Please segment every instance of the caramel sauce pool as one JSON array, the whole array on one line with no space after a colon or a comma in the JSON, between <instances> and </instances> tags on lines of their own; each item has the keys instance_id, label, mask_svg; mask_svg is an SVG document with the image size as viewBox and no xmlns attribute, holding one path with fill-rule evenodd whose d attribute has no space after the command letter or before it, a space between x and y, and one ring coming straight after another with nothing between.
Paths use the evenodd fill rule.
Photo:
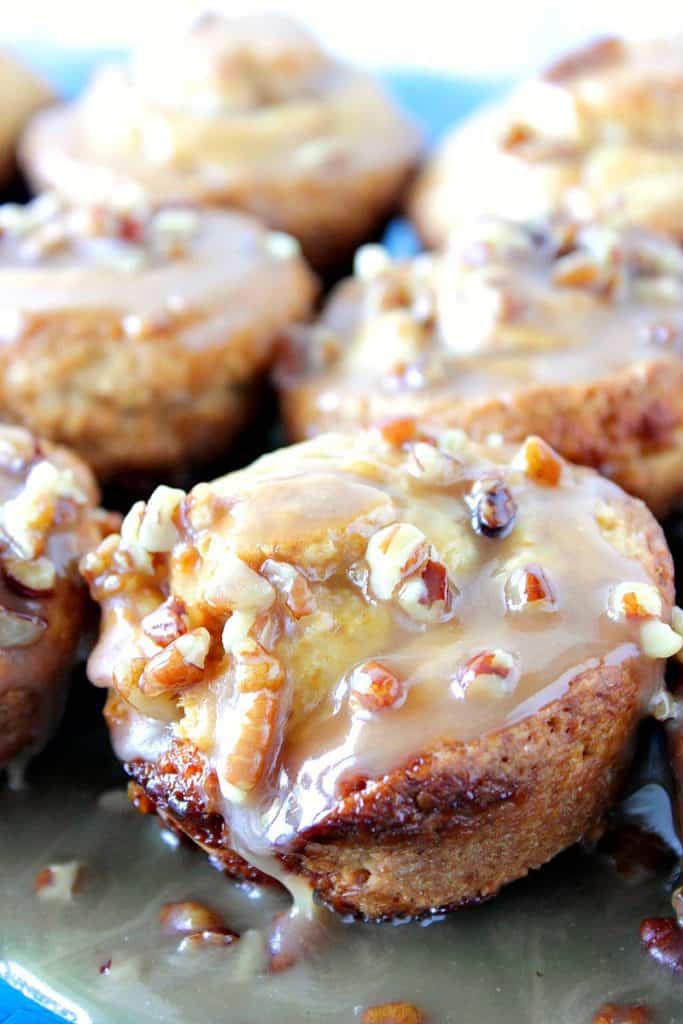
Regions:
<instances>
[{"instance_id":1,"label":"caramel sauce pool","mask_svg":"<svg viewBox=\"0 0 683 1024\"><path fill-rule=\"evenodd\" d=\"M638 927L642 917L671 912L662 873L627 880L601 857L573 851L503 892L495 901L428 926L346 924L326 914L317 943L297 966L274 975L259 974L259 941L253 930L267 927L273 913L285 908L287 899L269 890L236 885L212 870L201 853L169 844L156 822L127 806L121 772L106 753L107 739L95 711L79 719L75 700L61 738L30 770L31 788L21 793L0 791L0 975L80 1024L187 1024L188 1020L211 1024L346 1024L361 1020L364 1007L402 999L421 1007L431 1024L487 1024L502 1020L514 1024L586 1024L604 1002L648 1004L656 1021L681 1024L680 980L649 962L639 946ZM177 951L178 940L162 933L158 913L165 902L193 898L214 907L243 937L235 946L183 955ZM70 903L44 902L33 894L34 875L46 865L75 859L86 865L85 885ZM653 811L668 800L660 786L651 786ZM89 695L78 693L81 709ZM111 959L109 974L99 971Z\"/></svg>"}]
</instances>

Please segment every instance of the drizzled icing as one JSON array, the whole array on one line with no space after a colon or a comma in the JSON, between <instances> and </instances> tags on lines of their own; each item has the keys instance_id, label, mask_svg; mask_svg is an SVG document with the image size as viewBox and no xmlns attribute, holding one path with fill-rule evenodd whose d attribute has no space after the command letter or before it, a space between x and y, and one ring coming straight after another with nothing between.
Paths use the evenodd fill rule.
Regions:
<instances>
[{"instance_id":1,"label":"drizzled icing","mask_svg":"<svg viewBox=\"0 0 683 1024\"><path fill-rule=\"evenodd\" d=\"M279 279L286 287L288 278L301 272L300 256L294 239L267 231L253 219L235 212L224 213L203 211L182 204L151 210L141 189L121 188L113 192L109 205L70 205L49 192L23 207L12 204L0 206L0 286L3 310L0 332L8 341L21 327L21 316L63 310L101 310L149 316L163 313L180 321L188 314L224 313L231 287L244 304L251 295L275 295L275 290L255 280L257 274ZM227 330L239 323L241 315L236 309L222 329Z\"/></svg>"},{"instance_id":2,"label":"drizzled icing","mask_svg":"<svg viewBox=\"0 0 683 1024\"><path fill-rule=\"evenodd\" d=\"M306 402L304 429L310 434L347 421L365 422L404 411L457 423L478 402L487 413L486 400L503 401L531 388L602 381L622 371L644 372L655 362L667 361L673 373L680 373L683 338L683 255L677 246L638 231L560 224L543 232L492 220L480 222L454 237L447 257L418 256L412 263L395 263L387 257L366 269L367 261L359 258L356 276L338 286L317 324L297 332L278 379L292 403L295 423L297 403Z\"/></svg>"},{"instance_id":3,"label":"drizzled icing","mask_svg":"<svg viewBox=\"0 0 683 1024\"><path fill-rule=\"evenodd\" d=\"M152 759L176 740L190 740L215 771L218 785L215 809L226 818L235 850L270 873L278 871L273 852L286 852L299 833L322 822L355 780L378 778L443 745L470 741L524 718L558 697L586 670L636 660L642 673L644 707L662 678L661 661L643 656L640 637L645 622L668 621L672 598L629 533L629 506L622 492L606 480L562 462L539 440L528 441L512 460L510 449L477 447L458 432L408 431L404 424L402 440L386 433L329 436L264 457L250 468L196 488L185 498L165 497L154 500L153 555L139 541L150 536L142 509L124 527L122 542L111 540L85 562L84 571L104 612L102 637L88 665L92 681L119 691L110 718L115 749L123 760ZM170 596L182 603L189 631L207 628L212 641L199 678L180 667L162 692L147 685L162 650L143 630L142 620ZM513 520L496 531L497 522L471 497L493 481L508 494L504 513Z\"/></svg>"}]
</instances>

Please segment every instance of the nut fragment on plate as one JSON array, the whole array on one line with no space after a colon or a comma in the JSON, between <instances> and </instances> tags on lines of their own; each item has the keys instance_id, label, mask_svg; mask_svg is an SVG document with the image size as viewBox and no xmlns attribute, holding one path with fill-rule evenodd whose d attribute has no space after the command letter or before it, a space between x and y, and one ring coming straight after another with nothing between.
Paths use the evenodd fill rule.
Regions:
<instances>
[{"instance_id":1,"label":"nut fragment on plate","mask_svg":"<svg viewBox=\"0 0 683 1024\"><path fill-rule=\"evenodd\" d=\"M304 906L311 890L342 913L377 918L423 913L488 896L593 830L614 798L651 695L664 693L664 664L654 653L658 643L683 640L667 623L673 612L672 564L661 530L646 508L596 473L564 462L551 487L514 463L519 447L491 446L421 423L388 441L380 429L319 438L266 455L248 468L191 489L172 516L177 535L171 550L153 555L152 573L131 567L128 535L105 542L85 566L92 593L102 608L102 635L89 661L90 678L109 689L106 712L115 749L135 783L134 799L194 840L228 871L255 880L287 870ZM458 460L447 487L440 472L415 483L410 448L418 442ZM292 962L289 952L280 950L270 969ZM510 854L499 858L502 836Z\"/></svg>"},{"instance_id":2,"label":"nut fragment on plate","mask_svg":"<svg viewBox=\"0 0 683 1024\"><path fill-rule=\"evenodd\" d=\"M76 860L62 863L56 863L40 870L34 879L33 889L40 900L70 903L84 885L85 866Z\"/></svg>"},{"instance_id":3,"label":"nut fragment on plate","mask_svg":"<svg viewBox=\"0 0 683 1024\"><path fill-rule=\"evenodd\" d=\"M165 903L161 908L159 916L161 926L167 932L184 934L207 931L218 931L224 927L223 919L216 911L204 904L194 900L187 900L175 902Z\"/></svg>"},{"instance_id":4,"label":"nut fragment on plate","mask_svg":"<svg viewBox=\"0 0 683 1024\"><path fill-rule=\"evenodd\" d=\"M404 1002L392 1002L369 1007L363 1012L362 1024L427 1024L428 1019L421 1010L414 1005Z\"/></svg>"}]
</instances>

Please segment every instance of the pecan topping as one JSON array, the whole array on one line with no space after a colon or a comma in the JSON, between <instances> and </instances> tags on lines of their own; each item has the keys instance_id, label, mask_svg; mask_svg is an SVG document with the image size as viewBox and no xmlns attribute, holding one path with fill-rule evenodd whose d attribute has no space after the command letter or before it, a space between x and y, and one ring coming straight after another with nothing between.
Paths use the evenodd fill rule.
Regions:
<instances>
[{"instance_id":1,"label":"pecan topping","mask_svg":"<svg viewBox=\"0 0 683 1024\"><path fill-rule=\"evenodd\" d=\"M639 583L623 583L612 588L608 600L608 615L616 621L656 618L662 615L662 603L661 596L657 587L651 584Z\"/></svg>"},{"instance_id":2,"label":"pecan topping","mask_svg":"<svg viewBox=\"0 0 683 1024\"><path fill-rule=\"evenodd\" d=\"M82 887L84 879L84 865L76 860L57 864L41 869L35 877L33 885L34 891L40 899L49 901L62 902L70 902Z\"/></svg>"},{"instance_id":3,"label":"pecan topping","mask_svg":"<svg viewBox=\"0 0 683 1024\"><path fill-rule=\"evenodd\" d=\"M9 648L30 646L38 642L47 628L47 623L42 619L36 616L15 612L3 606L0 606L0 648Z\"/></svg>"},{"instance_id":4,"label":"pecan topping","mask_svg":"<svg viewBox=\"0 0 683 1024\"><path fill-rule=\"evenodd\" d=\"M287 563L271 559L267 559L261 567L261 571L271 585L283 595L287 607L294 617L298 619L311 614L315 609L315 601L309 584L304 575L295 567Z\"/></svg>"},{"instance_id":5,"label":"pecan topping","mask_svg":"<svg viewBox=\"0 0 683 1024\"><path fill-rule=\"evenodd\" d=\"M674 918L648 918L642 922L640 932L641 941L653 959L677 973L683 971L683 930Z\"/></svg>"},{"instance_id":6,"label":"pecan topping","mask_svg":"<svg viewBox=\"0 0 683 1024\"><path fill-rule=\"evenodd\" d=\"M2 560L3 571L8 584L15 592L23 596L34 597L40 597L50 595L54 590L56 579L56 572L54 564L47 557L41 557L34 559L27 559L17 558L7 555Z\"/></svg>"},{"instance_id":7,"label":"pecan topping","mask_svg":"<svg viewBox=\"0 0 683 1024\"><path fill-rule=\"evenodd\" d=\"M480 652L468 660L458 673L454 686L455 696L472 696L476 698L502 698L514 690L519 680L519 672L515 659L509 652L499 649Z\"/></svg>"},{"instance_id":8,"label":"pecan topping","mask_svg":"<svg viewBox=\"0 0 683 1024\"><path fill-rule=\"evenodd\" d=\"M267 765L267 756L274 739L279 703L279 695L268 690L261 690L254 693L243 693L238 700L235 710L239 723L239 731L233 742L225 764L223 779L231 791L233 799L240 800L256 786L264 773Z\"/></svg>"},{"instance_id":9,"label":"pecan topping","mask_svg":"<svg viewBox=\"0 0 683 1024\"><path fill-rule=\"evenodd\" d=\"M650 619L643 624L640 635L642 652L648 657L655 659L663 659L672 657L683 648L683 638L668 625L656 619Z\"/></svg>"},{"instance_id":10,"label":"pecan topping","mask_svg":"<svg viewBox=\"0 0 683 1024\"><path fill-rule=\"evenodd\" d=\"M216 947L223 947L232 946L239 938L238 934L226 928L220 929L208 929L186 935L179 944L178 949L179 953L195 952L205 948Z\"/></svg>"},{"instance_id":11,"label":"pecan topping","mask_svg":"<svg viewBox=\"0 0 683 1024\"><path fill-rule=\"evenodd\" d=\"M530 479L539 484L551 487L557 486L561 480L562 470L562 461L548 444L540 438L533 436L527 439L513 462L514 466L523 470Z\"/></svg>"},{"instance_id":12,"label":"pecan topping","mask_svg":"<svg viewBox=\"0 0 683 1024\"><path fill-rule=\"evenodd\" d=\"M505 585L505 595L506 605L509 610L516 612L529 608L541 608L550 609L554 608L555 604L552 588L545 574L540 568L534 566L516 569L512 572Z\"/></svg>"},{"instance_id":13,"label":"pecan topping","mask_svg":"<svg viewBox=\"0 0 683 1024\"><path fill-rule=\"evenodd\" d=\"M166 931L174 933L188 933L220 930L223 926L223 921L219 914L204 904L191 900L166 903L161 908L159 917L162 928Z\"/></svg>"},{"instance_id":14,"label":"pecan topping","mask_svg":"<svg viewBox=\"0 0 683 1024\"><path fill-rule=\"evenodd\" d=\"M157 487L150 497L145 508L139 526L138 541L145 550L152 553L171 551L179 539L178 530L175 523L176 514L180 504L186 495L182 490L161 485Z\"/></svg>"},{"instance_id":15,"label":"pecan topping","mask_svg":"<svg viewBox=\"0 0 683 1024\"><path fill-rule=\"evenodd\" d=\"M378 661L370 661L357 668L352 674L350 692L352 702L371 712L380 711L401 706L406 699L407 691L405 684L398 676Z\"/></svg>"},{"instance_id":16,"label":"pecan topping","mask_svg":"<svg viewBox=\"0 0 683 1024\"><path fill-rule=\"evenodd\" d=\"M157 609L143 618L141 623L144 633L159 646L166 647L180 636L188 632L188 619L184 603L174 596L169 596Z\"/></svg>"},{"instance_id":17,"label":"pecan topping","mask_svg":"<svg viewBox=\"0 0 683 1024\"><path fill-rule=\"evenodd\" d=\"M375 595L381 600L390 600L397 585L422 566L429 556L429 546L423 533L416 527L409 523L395 523L376 532L369 541L366 556L370 571L370 586Z\"/></svg>"},{"instance_id":18,"label":"pecan topping","mask_svg":"<svg viewBox=\"0 0 683 1024\"><path fill-rule=\"evenodd\" d=\"M386 443L395 448L400 448L407 443L416 439L418 431L416 418L409 416L395 418L387 421L379 425L378 430L381 437Z\"/></svg>"},{"instance_id":19,"label":"pecan topping","mask_svg":"<svg viewBox=\"0 0 683 1024\"><path fill-rule=\"evenodd\" d=\"M485 537L494 538L504 537L513 529L516 513L516 504L509 489L501 480L493 478L484 478L475 482L465 499L471 511L471 523L474 530Z\"/></svg>"},{"instance_id":20,"label":"pecan topping","mask_svg":"<svg viewBox=\"0 0 683 1024\"><path fill-rule=\"evenodd\" d=\"M200 627L182 635L174 640L146 664L139 679L139 687L143 694L153 697L166 693L185 689L198 681L201 677L210 644L210 636L206 628Z\"/></svg>"},{"instance_id":21,"label":"pecan topping","mask_svg":"<svg viewBox=\"0 0 683 1024\"><path fill-rule=\"evenodd\" d=\"M441 562L430 557L422 568L410 578L400 587L397 597L400 607L416 621L430 623L441 621L448 617L453 609L454 590L450 582L446 566Z\"/></svg>"},{"instance_id":22,"label":"pecan topping","mask_svg":"<svg viewBox=\"0 0 683 1024\"><path fill-rule=\"evenodd\" d=\"M606 1003L597 1011L592 1020L592 1024L653 1024L653 1018L647 1006L639 1004L618 1005L614 1003Z\"/></svg>"},{"instance_id":23,"label":"pecan topping","mask_svg":"<svg viewBox=\"0 0 683 1024\"><path fill-rule=\"evenodd\" d=\"M269 654L255 641L249 638L236 645L233 651L235 688L237 695L232 711L235 727L230 737L222 778L233 799L240 800L258 784L268 766L268 756L275 740L285 678L281 663Z\"/></svg>"},{"instance_id":24,"label":"pecan topping","mask_svg":"<svg viewBox=\"0 0 683 1024\"><path fill-rule=\"evenodd\" d=\"M501 141L502 147L507 150L513 150L521 145L528 142L534 138L534 132L530 126L521 122L513 122L507 128Z\"/></svg>"},{"instance_id":25,"label":"pecan topping","mask_svg":"<svg viewBox=\"0 0 683 1024\"><path fill-rule=\"evenodd\" d=\"M448 486L462 477L462 466L457 460L434 445L426 442L419 441L412 445L411 454L412 458L409 467L410 474L421 482L438 486Z\"/></svg>"},{"instance_id":26,"label":"pecan topping","mask_svg":"<svg viewBox=\"0 0 683 1024\"><path fill-rule=\"evenodd\" d=\"M404 1002L393 1002L370 1007L364 1011L361 1024L426 1024L426 1017L415 1005Z\"/></svg>"}]
</instances>

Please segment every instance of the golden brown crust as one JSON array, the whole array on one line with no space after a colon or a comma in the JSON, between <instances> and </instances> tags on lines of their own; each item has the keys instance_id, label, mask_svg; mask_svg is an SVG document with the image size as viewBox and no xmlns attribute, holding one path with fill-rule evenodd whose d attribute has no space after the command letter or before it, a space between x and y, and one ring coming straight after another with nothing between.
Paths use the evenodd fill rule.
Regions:
<instances>
[{"instance_id":1,"label":"golden brown crust","mask_svg":"<svg viewBox=\"0 0 683 1024\"><path fill-rule=\"evenodd\" d=\"M273 227L297 236L309 261L319 269L342 265L359 243L373 236L394 208L419 151L419 134L372 80L330 59L305 32L283 18L229 19L217 17L201 19L183 38L160 42L135 58L128 69L103 71L77 106L57 109L35 119L22 142L22 160L32 181L55 188L72 197L99 199L118 184L135 180L144 186L154 203L178 200L246 209ZM103 116L108 125L106 135L102 131Z\"/></svg>"},{"instance_id":2,"label":"golden brown crust","mask_svg":"<svg viewBox=\"0 0 683 1024\"><path fill-rule=\"evenodd\" d=\"M500 554L498 576L519 557L552 563L559 592L580 616L594 590L600 603L588 621L563 620L570 635L585 637L601 622L598 647L556 662L536 661L535 693L502 711L500 685L512 663L489 660L482 704L464 704L465 722L449 720L460 674L453 674L459 634L448 626L449 600L440 588L434 548L426 597L441 602L441 618L419 638L415 621L407 634L390 632L383 598L394 586L383 565L399 535L403 559L416 532L412 526L376 528L380 493L399 499L379 467L395 466L403 445L393 455L373 439L322 438L308 446L269 456L254 467L193 492L178 517L188 531L175 549L173 595L154 615L185 614L196 630L184 648L194 667L191 671L151 644L150 615L160 599L148 570L136 586L127 564L145 553L108 544L83 567L97 598L105 605L104 633L90 664L91 679L112 686L105 711L118 754L164 820L184 831L230 873L255 877L240 815L262 780L289 778L273 807L291 806L292 813L273 827L271 875L277 866L304 876L323 899L342 912L375 918L411 915L481 900L600 827L628 762L637 725L661 676L661 662L645 657L628 628L612 635L603 617L610 584L597 581L605 560L617 555L616 573L642 574L655 611L667 622L673 597L672 563L662 532L644 505L588 472L569 467L533 438L524 445L526 471L537 480L506 548L499 547L511 498L489 510L479 558ZM483 635L489 645L516 651L523 665L553 647L550 632L562 623L536 619L537 637L516 633L509 609L501 623L476 582L476 566L462 563L469 535L454 528L454 490L436 451L423 439L412 450L430 470L433 506L427 505L456 550L460 614L472 613L467 586L489 612ZM262 601L264 579L293 586L298 577L281 573L290 558L309 573L302 590L286 590L291 619L275 603L258 619L265 649L248 639L235 646L232 616L222 634L227 660L211 638L223 621L217 610L203 615L208 551L211 585L231 593L229 544L262 573L239 570L239 603ZM345 674L363 658L396 649L404 655L389 663L396 676L375 661L363 663L377 689L351 689L377 727L370 756L358 732L351 749L339 745L338 727ZM560 521L549 505L556 488L579 488L565 522L586 516L577 534L567 537L575 573L589 571L585 588L566 578L566 552L556 560L534 537L532 523L542 531ZM439 678L402 719L401 672L413 679L406 656L413 644L425 643L419 663L429 665L443 637L451 637ZM248 719L260 698L285 694L292 685L276 762L254 757L261 740L271 743L273 718ZM371 568L369 604L341 590L340 566L351 560L353 580L362 581L363 548ZM333 495L319 467L330 473L338 458L354 472ZM480 617L463 624L465 650L481 650ZM108 599L102 585L114 572L127 578L123 599ZM348 763L335 786L316 765ZM597 522L600 542L593 556L580 549ZM197 674L197 644L204 629L203 682ZM249 699L241 721L239 706L225 704L237 691ZM382 750L390 733L403 738L397 753ZM327 618L321 634L314 629L312 606ZM129 663L112 667L126 637ZM303 813L292 835L286 832L299 807ZM273 570L272 546L281 560L279 576ZM144 638L135 627L140 615L146 615ZM325 691L335 695L336 711L323 699ZM475 447L460 439L461 458ZM265 805L253 804L257 823ZM189 539L204 558L188 552ZM268 872L268 860L255 859Z\"/></svg>"}]
</instances>

